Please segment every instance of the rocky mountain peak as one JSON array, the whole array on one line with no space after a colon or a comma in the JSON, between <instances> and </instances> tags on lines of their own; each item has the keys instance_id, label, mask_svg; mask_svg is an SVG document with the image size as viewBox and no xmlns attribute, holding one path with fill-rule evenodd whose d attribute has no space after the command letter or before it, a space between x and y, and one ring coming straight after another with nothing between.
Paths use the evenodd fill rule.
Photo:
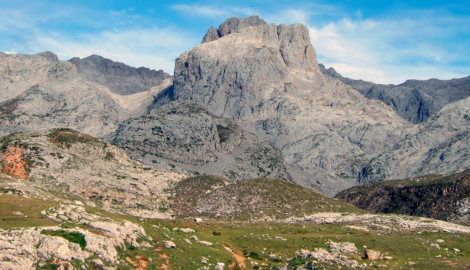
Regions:
<instances>
[{"instance_id":1,"label":"rocky mountain peak","mask_svg":"<svg viewBox=\"0 0 470 270\"><path fill-rule=\"evenodd\" d=\"M253 26L266 25L268 24L265 21L259 18L259 16L251 16L247 18L239 18L233 17L228 19L223 23L216 30L214 27L210 27L208 31L204 37L202 43L213 41L232 33L237 33L243 29Z\"/></svg>"},{"instance_id":2,"label":"rocky mountain peak","mask_svg":"<svg viewBox=\"0 0 470 270\"><path fill-rule=\"evenodd\" d=\"M52 62L58 62L59 60L58 56L52 52L50 51L46 51L44 52L39 53L36 55L42 56L48 60Z\"/></svg>"},{"instance_id":3,"label":"rocky mountain peak","mask_svg":"<svg viewBox=\"0 0 470 270\"><path fill-rule=\"evenodd\" d=\"M92 55L82 59L75 57L69 60L72 63L78 68L78 71L82 77L89 81L97 83L107 87L114 93L122 95L128 95L148 91L153 87L161 84L166 79L170 78L171 76L162 70L157 71L146 68L135 68L119 62L115 62L111 60L98 55Z\"/></svg>"}]
</instances>

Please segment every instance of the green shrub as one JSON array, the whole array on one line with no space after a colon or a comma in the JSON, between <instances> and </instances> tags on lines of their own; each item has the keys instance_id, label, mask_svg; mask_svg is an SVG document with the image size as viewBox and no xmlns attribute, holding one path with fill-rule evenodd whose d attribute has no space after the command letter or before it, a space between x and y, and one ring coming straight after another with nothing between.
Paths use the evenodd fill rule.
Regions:
<instances>
[{"instance_id":1,"label":"green shrub","mask_svg":"<svg viewBox=\"0 0 470 270\"><path fill-rule=\"evenodd\" d=\"M85 237L83 234L76 232L68 232L63 230L53 231L45 230L40 233L44 235L54 236L58 236L63 238L73 243L80 245L81 249L84 250L86 246L86 242Z\"/></svg>"}]
</instances>

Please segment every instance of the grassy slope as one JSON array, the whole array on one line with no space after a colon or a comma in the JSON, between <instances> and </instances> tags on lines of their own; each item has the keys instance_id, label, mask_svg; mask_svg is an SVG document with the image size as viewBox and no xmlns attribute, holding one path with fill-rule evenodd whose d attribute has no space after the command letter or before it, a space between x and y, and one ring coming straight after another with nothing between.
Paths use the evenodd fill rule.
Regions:
<instances>
[{"instance_id":1,"label":"grassy slope","mask_svg":"<svg viewBox=\"0 0 470 270\"><path fill-rule=\"evenodd\" d=\"M286 181L266 178L259 179L238 181L234 183L228 183L222 178L211 176L201 176L199 177L186 179L177 184L172 190L173 196L171 207L177 212L178 217L198 216L213 217L217 214L221 214L224 219L247 220L258 218L263 216L283 219L292 216L302 216L322 212L366 213L364 211L344 202L328 198L315 191Z\"/></svg>"},{"instance_id":2,"label":"grassy slope","mask_svg":"<svg viewBox=\"0 0 470 270\"><path fill-rule=\"evenodd\" d=\"M412 261L417 263L412 269L465 269L470 263L470 248L467 244L470 240L470 235L425 232L421 234L411 231L388 234L356 231L344 228L344 224L329 225L307 224L255 223L242 223L234 224L215 222L205 222L197 224L190 220L140 220L132 217L110 214L98 208L86 208L89 213L98 213L104 217L109 217L116 221L125 219L143 226L148 234L152 236L154 240L151 244L157 249L139 249L128 246L126 250L119 250L120 257L125 261L127 257L134 262L139 263L139 258L147 263L146 269L155 269L165 263L169 265L171 269L196 269L202 267L201 257L209 258L209 263L215 264L217 260L228 265L236 260L224 249L223 244L229 246L238 254L257 254L260 258L254 261L276 267L286 263L287 259L293 257L295 251L302 248L312 250L319 247L326 248L325 242L330 239L336 242L354 242L359 249L364 245L371 249L390 254L396 260L388 261L375 261L374 264L384 264L393 269L410 268L405 262ZM37 200L14 196L1 195L0 199L4 208L1 210L10 209L2 203L6 202L18 211L29 214L29 218L18 218L11 216L2 216L0 223L0 228L11 228L12 221L16 221L16 226L41 226L57 224L53 222L46 224L35 212L55 204L55 202L45 201L40 205ZM212 242L215 246L209 247L198 244L191 240L193 245L186 244L182 239L189 237L194 234L201 240ZM177 249L164 249L162 242L168 240L163 233L174 239ZM270 252L283 256L282 262L274 262L267 260ZM197 233L191 234L172 231L173 227L195 229ZM440 249L431 248L429 244L438 239L446 240ZM273 238L280 235L288 241L269 239L266 234ZM117 269L136 269L130 263L127 267L121 266ZM324 265L325 269L338 269L337 266ZM73 228L77 224L67 224L62 227ZM363 260L356 256L360 263L371 263ZM460 253L453 252L453 248L461 249ZM213 231L220 232L218 236L213 235ZM85 229L90 229L84 225L80 225ZM152 225L159 225L157 230ZM441 254L441 258L435 257ZM444 250L449 247L449 251Z\"/></svg>"}]
</instances>

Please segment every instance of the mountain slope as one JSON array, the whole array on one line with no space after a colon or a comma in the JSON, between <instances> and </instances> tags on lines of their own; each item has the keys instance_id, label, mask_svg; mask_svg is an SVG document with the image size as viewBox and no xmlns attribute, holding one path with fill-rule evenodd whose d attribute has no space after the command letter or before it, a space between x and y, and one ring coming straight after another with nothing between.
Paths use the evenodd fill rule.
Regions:
<instances>
[{"instance_id":1,"label":"mountain slope","mask_svg":"<svg viewBox=\"0 0 470 270\"><path fill-rule=\"evenodd\" d=\"M114 93L121 95L129 95L141 92L149 91L153 87L160 85L165 80L172 77L161 70L157 71L142 67L138 68L134 68L121 63L110 60L97 55L92 55L82 59L75 57L69 60L72 63L77 67L79 73L85 80L105 86Z\"/></svg>"},{"instance_id":2,"label":"mountain slope","mask_svg":"<svg viewBox=\"0 0 470 270\"><path fill-rule=\"evenodd\" d=\"M49 129L58 127L73 128L91 135L101 137L115 130L119 122L135 115L141 115L151 103L154 96L172 83L170 78L148 91L122 97L104 86L86 80L80 75L76 66L69 62L60 61L50 53L34 55L0 55L0 127L0 136L11 133Z\"/></svg>"},{"instance_id":3,"label":"mountain slope","mask_svg":"<svg viewBox=\"0 0 470 270\"><path fill-rule=\"evenodd\" d=\"M448 80L439 80L435 79L425 80L408 80L402 84L398 85L383 85L365 81L346 78L337 73L333 68L326 69L323 65L320 64L321 71L326 76L335 78L350 86L368 98L372 99L381 100L395 110L398 115L411 122L416 123L420 123L424 122L445 105L451 103L464 99L470 96L470 77Z\"/></svg>"}]
</instances>

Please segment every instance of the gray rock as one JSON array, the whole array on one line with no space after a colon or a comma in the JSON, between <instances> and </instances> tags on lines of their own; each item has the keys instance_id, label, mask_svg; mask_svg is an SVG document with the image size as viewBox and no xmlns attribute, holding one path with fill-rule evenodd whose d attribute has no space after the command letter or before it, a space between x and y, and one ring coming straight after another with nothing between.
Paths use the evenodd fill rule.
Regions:
<instances>
[{"instance_id":1,"label":"gray rock","mask_svg":"<svg viewBox=\"0 0 470 270\"><path fill-rule=\"evenodd\" d=\"M371 250L367 249L368 250L364 250L365 258L369 260L377 260L379 257L381 253L378 251Z\"/></svg>"}]
</instances>

